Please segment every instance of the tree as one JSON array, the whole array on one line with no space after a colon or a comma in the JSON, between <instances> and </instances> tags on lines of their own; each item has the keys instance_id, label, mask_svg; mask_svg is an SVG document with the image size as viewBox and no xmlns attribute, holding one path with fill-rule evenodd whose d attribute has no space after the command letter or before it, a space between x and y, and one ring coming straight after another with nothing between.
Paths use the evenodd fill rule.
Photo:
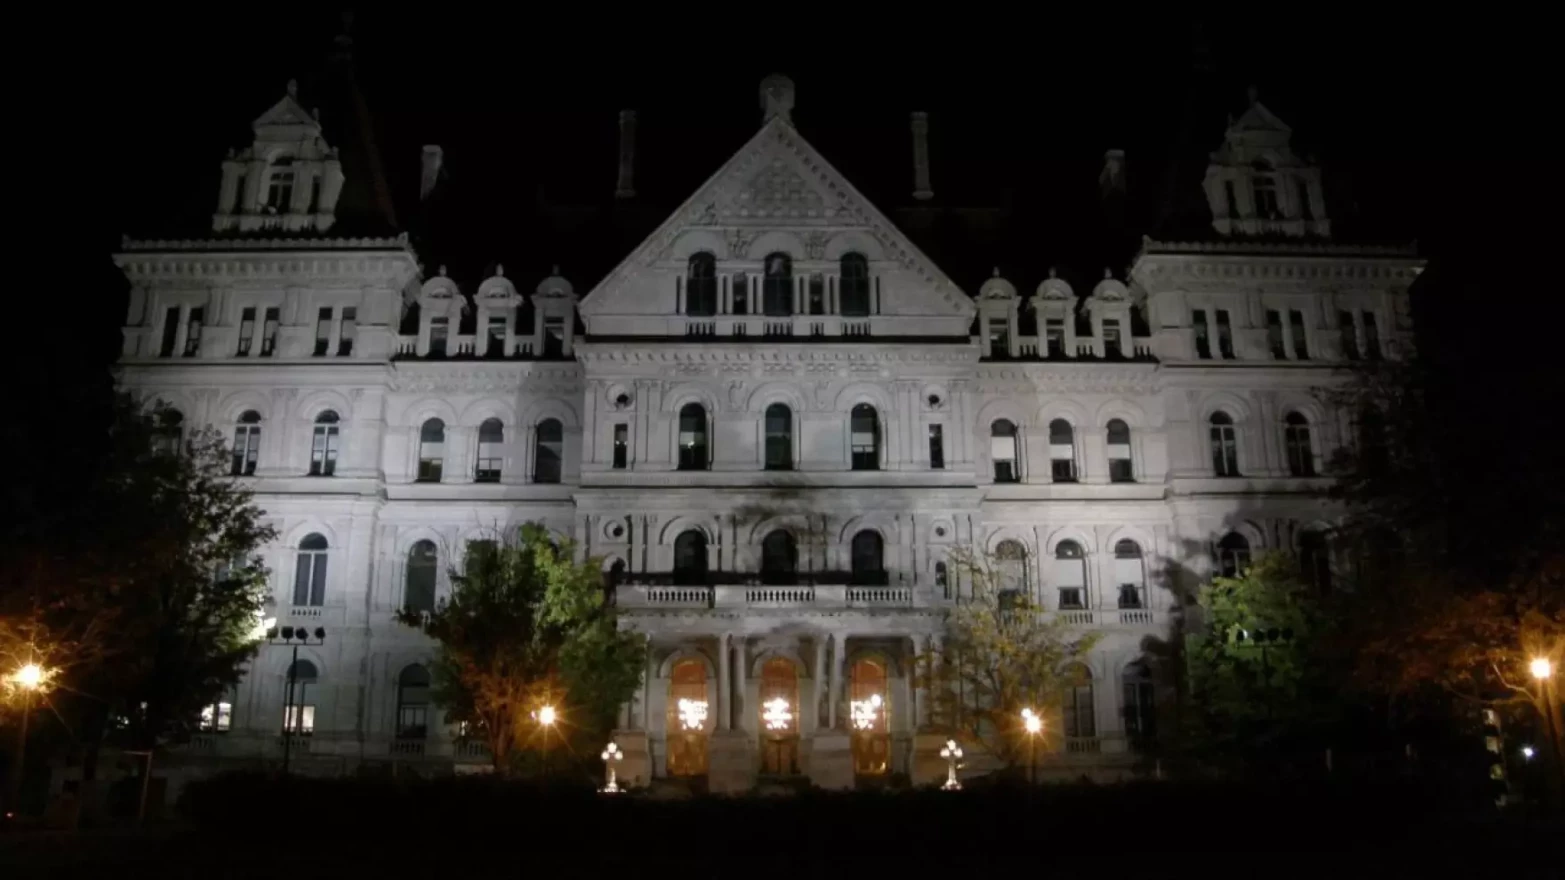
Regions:
<instances>
[{"instance_id":1,"label":"tree","mask_svg":"<svg viewBox=\"0 0 1565 880\"><path fill-rule=\"evenodd\" d=\"M464 568L451 570L452 595L432 612L402 611L401 621L420 628L441 644L435 666L434 696L451 720L463 722L488 745L497 772L510 773L521 748L540 743L529 736L538 731L533 712L552 705L574 733L597 737L609 730L620 707L635 693L645 665L645 639L638 633L620 630L604 593L600 562L591 558L576 563L573 542L554 543L542 525L528 524L491 542L473 545Z\"/></svg>"},{"instance_id":2,"label":"tree","mask_svg":"<svg viewBox=\"0 0 1565 880\"><path fill-rule=\"evenodd\" d=\"M1197 592L1202 629L1186 636L1185 652L1189 691L1183 730L1185 745L1208 760L1258 756L1307 742L1333 720L1341 699L1334 686L1340 679L1330 657L1332 640L1329 620L1307 584L1299 576L1295 560L1287 554L1265 554L1236 577L1217 577Z\"/></svg>"},{"instance_id":3,"label":"tree","mask_svg":"<svg viewBox=\"0 0 1565 880\"><path fill-rule=\"evenodd\" d=\"M114 739L142 750L185 738L199 722L200 711L236 685L254 651L268 574L255 550L275 536L247 491L230 478L225 440L211 429L183 433L173 411L159 404L150 408L127 394L114 401L113 421L101 457L87 466L96 469L81 495L54 512L37 541L6 554L5 570L19 576L4 601L5 631L20 632L61 667L59 702L82 724L79 733L94 747L110 718Z\"/></svg>"},{"instance_id":4,"label":"tree","mask_svg":"<svg viewBox=\"0 0 1565 880\"><path fill-rule=\"evenodd\" d=\"M1027 707L1047 717L1061 706L1066 695L1084 681L1081 662L1097 641L1098 634L1075 632L1066 622L1040 609L1026 589L1014 589L1007 561L964 547L954 547L947 556L948 572L954 583L966 584L970 590L948 613L945 638L939 647L919 658L919 677L929 692L935 720L940 724L1010 768L1027 758L1026 736L1021 733L1021 710ZM1061 732L1045 729L1044 735L1054 740Z\"/></svg>"}]
</instances>

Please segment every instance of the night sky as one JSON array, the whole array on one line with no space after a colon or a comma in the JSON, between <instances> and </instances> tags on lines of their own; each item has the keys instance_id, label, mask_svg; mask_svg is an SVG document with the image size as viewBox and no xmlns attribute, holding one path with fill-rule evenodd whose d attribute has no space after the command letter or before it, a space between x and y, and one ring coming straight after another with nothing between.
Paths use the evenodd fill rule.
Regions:
<instances>
[{"instance_id":1,"label":"night sky","mask_svg":"<svg viewBox=\"0 0 1565 880\"><path fill-rule=\"evenodd\" d=\"M631 246L590 225L578 235L544 230L538 216L610 208L615 183L616 111L630 107L640 114L637 204L622 227L657 223L738 148L761 124L756 85L769 72L785 72L799 85L795 123L811 142L890 216L911 202L908 111L930 112L936 202L948 209L1003 207L1007 224L982 245L935 257L971 293L993 265L1029 291L1052 264L1089 279L1108 261L1090 239L1098 170L1107 147L1127 149L1131 193L1153 211L1166 162L1182 149L1200 155L1219 146L1225 113L1242 113L1247 85L1295 131L1295 145L1324 159L1339 237L1418 242L1432 266L1414 296L1424 347L1436 347L1454 382L1482 388L1548 361L1544 346L1510 343L1535 325L1496 308L1498 290L1529 290L1531 214L1553 177L1530 168L1536 154L1514 136L1518 119L1535 117L1497 62L1479 50L1487 27L1478 21L1401 23L1247 13L1216 24L1122 10L1076 19L993 19L962 25L911 14L802 24L722 16L695 27L674 19L551 21L424 8L411 13L360 12L353 25L358 76L380 127L381 153L405 222L414 206L421 144L446 147L449 192L440 258L463 284L475 283L497 259L518 279L536 278L557 262L584 291ZM105 370L117 352L125 289L108 259L120 236L198 231L209 222L225 150L249 143L249 123L282 95L286 81L320 69L341 26L336 14L295 9L253 12L114 12L96 15L91 33L75 36L76 56L91 60L60 93L49 139L97 170L65 186L92 210L71 212L66 258L90 287L81 348L51 352L50 385L106 387Z\"/></svg>"}]
</instances>

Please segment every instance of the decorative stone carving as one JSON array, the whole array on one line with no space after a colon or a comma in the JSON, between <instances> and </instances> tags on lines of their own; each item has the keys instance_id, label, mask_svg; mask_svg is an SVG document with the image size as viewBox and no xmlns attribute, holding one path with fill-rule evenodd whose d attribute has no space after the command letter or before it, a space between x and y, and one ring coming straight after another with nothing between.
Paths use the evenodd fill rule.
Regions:
<instances>
[{"instance_id":1,"label":"decorative stone carving","mask_svg":"<svg viewBox=\"0 0 1565 880\"><path fill-rule=\"evenodd\" d=\"M804 236L805 257L814 261L824 259L829 237L827 233L815 229Z\"/></svg>"},{"instance_id":2,"label":"decorative stone carving","mask_svg":"<svg viewBox=\"0 0 1565 880\"><path fill-rule=\"evenodd\" d=\"M737 229L730 229L725 234L725 240L728 246L731 259L747 259L749 248L757 237L758 233Z\"/></svg>"}]
</instances>

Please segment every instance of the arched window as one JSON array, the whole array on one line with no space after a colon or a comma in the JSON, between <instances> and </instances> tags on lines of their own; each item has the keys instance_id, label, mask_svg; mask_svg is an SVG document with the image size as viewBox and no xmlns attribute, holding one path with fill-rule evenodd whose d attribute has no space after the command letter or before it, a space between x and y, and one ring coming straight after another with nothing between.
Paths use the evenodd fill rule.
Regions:
<instances>
[{"instance_id":1,"label":"arched window","mask_svg":"<svg viewBox=\"0 0 1565 880\"><path fill-rule=\"evenodd\" d=\"M183 443L183 415L176 409L163 409L154 415L154 425L151 441L152 452L156 455L177 456L181 451Z\"/></svg>"},{"instance_id":2,"label":"arched window","mask_svg":"<svg viewBox=\"0 0 1565 880\"><path fill-rule=\"evenodd\" d=\"M787 471L793 468L793 451L792 412L786 404L774 403L767 407L764 417L765 443L764 452L764 469Z\"/></svg>"},{"instance_id":3,"label":"arched window","mask_svg":"<svg viewBox=\"0 0 1565 880\"><path fill-rule=\"evenodd\" d=\"M851 664L849 718L853 735L852 746L855 773L861 775L880 775L886 773L889 765L889 678L886 666L878 660L862 658Z\"/></svg>"},{"instance_id":4,"label":"arched window","mask_svg":"<svg viewBox=\"0 0 1565 880\"><path fill-rule=\"evenodd\" d=\"M396 738L400 740L412 740L421 741L426 739L428 731L428 715L430 699L430 674L424 666L415 663L403 669L398 680L398 698Z\"/></svg>"},{"instance_id":5,"label":"arched window","mask_svg":"<svg viewBox=\"0 0 1565 880\"><path fill-rule=\"evenodd\" d=\"M1312 586L1322 595L1329 594L1332 586L1332 577L1331 564L1326 536L1318 530L1306 530L1300 534L1298 543L1301 574L1306 583Z\"/></svg>"},{"instance_id":6,"label":"arched window","mask_svg":"<svg viewBox=\"0 0 1565 880\"><path fill-rule=\"evenodd\" d=\"M686 284L686 314L692 316L711 316L717 313L717 281L715 256L707 252L700 252L689 257Z\"/></svg>"},{"instance_id":7,"label":"arched window","mask_svg":"<svg viewBox=\"0 0 1565 880\"><path fill-rule=\"evenodd\" d=\"M404 608L410 611L421 612L433 612L435 605L438 556L435 544L428 540L420 540L409 549L405 582Z\"/></svg>"},{"instance_id":8,"label":"arched window","mask_svg":"<svg viewBox=\"0 0 1565 880\"><path fill-rule=\"evenodd\" d=\"M1254 216L1260 219L1269 219L1280 218L1277 177L1271 165L1263 160L1258 160L1252 164L1253 204Z\"/></svg>"},{"instance_id":9,"label":"arched window","mask_svg":"<svg viewBox=\"0 0 1565 880\"><path fill-rule=\"evenodd\" d=\"M610 593L611 599L614 590L624 579L626 571L626 565L624 561L616 559L606 571L604 575L605 585L606 590Z\"/></svg>"},{"instance_id":10,"label":"arched window","mask_svg":"<svg viewBox=\"0 0 1565 880\"><path fill-rule=\"evenodd\" d=\"M539 422L535 428L534 459L534 483L557 483L561 481L563 454L563 425L559 420L550 418Z\"/></svg>"},{"instance_id":11,"label":"arched window","mask_svg":"<svg viewBox=\"0 0 1565 880\"><path fill-rule=\"evenodd\" d=\"M1058 591L1060 609L1084 609L1086 605L1086 562L1084 550L1077 542L1070 540L1060 541L1056 548L1054 578Z\"/></svg>"},{"instance_id":12,"label":"arched window","mask_svg":"<svg viewBox=\"0 0 1565 880\"><path fill-rule=\"evenodd\" d=\"M852 408L850 416L850 449L852 470L878 470L880 461L880 436L877 411L872 405L860 403Z\"/></svg>"},{"instance_id":13,"label":"arched window","mask_svg":"<svg viewBox=\"0 0 1565 880\"><path fill-rule=\"evenodd\" d=\"M254 475L257 465L261 436L261 417L256 411L248 410L241 415L236 424L232 451L231 474L235 476L245 476Z\"/></svg>"},{"instance_id":14,"label":"arched window","mask_svg":"<svg viewBox=\"0 0 1565 880\"><path fill-rule=\"evenodd\" d=\"M1049 426L1049 436L1052 480L1056 482L1076 482L1077 478L1076 454L1073 428L1069 422L1063 419L1053 419Z\"/></svg>"},{"instance_id":15,"label":"arched window","mask_svg":"<svg viewBox=\"0 0 1565 880\"><path fill-rule=\"evenodd\" d=\"M1383 415L1375 407L1366 407L1359 415L1358 423L1359 457L1361 472L1367 474L1382 474L1389 466L1386 425Z\"/></svg>"},{"instance_id":16,"label":"arched window","mask_svg":"<svg viewBox=\"0 0 1565 880\"><path fill-rule=\"evenodd\" d=\"M1219 541L1217 557L1218 573L1224 577L1233 578L1240 577L1250 564L1250 545L1245 537L1235 532L1230 532Z\"/></svg>"},{"instance_id":17,"label":"arched window","mask_svg":"<svg viewBox=\"0 0 1565 880\"><path fill-rule=\"evenodd\" d=\"M700 585L706 583L708 568L708 543L705 535L698 530L691 529L680 533L676 538L674 546L674 582L679 585Z\"/></svg>"},{"instance_id":18,"label":"arched window","mask_svg":"<svg viewBox=\"0 0 1565 880\"><path fill-rule=\"evenodd\" d=\"M670 776L684 777L704 775L707 771L707 731L715 713L709 712L707 692L707 672L705 663L696 658L686 658L676 662L670 671L666 725L668 744L667 769Z\"/></svg>"},{"instance_id":19,"label":"arched window","mask_svg":"<svg viewBox=\"0 0 1565 880\"><path fill-rule=\"evenodd\" d=\"M1118 586L1118 607L1122 609L1137 609L1145 607L1145 572L1142 550L1134 540L1122 539L1115 544L1114 551L1115 580Z\"/></svg>"},{"instance_id":20,"label":"arched window","mask_svg":"<svg viewBox=\"0 0 1565 880\"><path fill-rule=\"evenodd\" d=\"M1298 477L1315 476L1314 459L1311 440L1309 423L1304 416L1296 412L1290 412L1285 419L1285 451L1290 475Z\"/></svg>"},{"instance_id":21,"label":"arched window","mask_svg":"<svg viewBox=\"0 0 1565 880\"><path fill-rule=\"evenodd\" d=\"M430 418L424 422L420 430L419 458L417 476L417 482L440 482L442 476L445 438L445 426L443 420L436 418Z\"/></svg>"},{"instance_id":22,"label":"arched window","mask_svg":"<svg viewBox=\"0 0 1565 880\"><path fill-rule=\"evenodd\" d=\"M770 532L763 540L761 551L761 578L764 583L773 584L791 584L796 578L798 560L797 545L791 533L781 529Z\"/></svg>"},{"instance_id":23,"label":"arched window","mask_svg":"<svg viewBox=\"0 0 1565 880\"><path fill-rule=\"evenodd\" d=\"M856 253L848 253L841 258L839 269L840 274L839 287L839 307L841 315L851 317L863 317L871 314L870 276L867 260L863 255Z\"/></svg>"},{"instance_id":24,"label":"arched window","mask_svg":"<svg viewBox=\"0 0 1565 880\"><path fill-rule=\"evenodd\" d=\"M790 257L782 253L772 253L766 257L764 265L763 292L763 314L767 316L788 316L793 314L794 284Z\"/></svg>"},{"instance_id":25,"label":"arched window","mask_svg":"<svg viewBox=\"0 0 1565 880\"><path fill-rule=\"evenodd\" d=\"M707 470L709 462L708 443L708 423L706 409L699 403L688 403L681 408L678 421L678 470Z\"/></svg>"},{"instance_id":26,"label":"arched window","mask_svg":"<svg viewBox=\"0 0 1565 880\"><path fill-rule=\"evenodd\" d=\"M293 593L293 606L319 607L323 605L326 585L328 554L328 543L325 537L317 533L311 533L304 537L298 545L296 564L296 574Z\"/></svg>"},{"instance_id":27,"label":"arched window","mask_svg":"<svg viewBox=\"0 0 1565 880\"><path fill-rule=\"evenodd\" d=\"M998 483L1018 483L1020 478L1019 470L1017 432L1016 426L1010 420L1000 419L991 424L991 456L993 465L994 481Z\"/></svg>"},{"instance_id":28,"label":"arched window","mask_svg":"<svg viewBox=\"0 0 1565 880\"><path fill-rule=\"evenodd\" d=\"M475 470L475 482L492 483L500 481L503 459L504 427L499 418L490 418L481 423L478 434L478 452Z\"/></svg>"},{"instance_id":29,"label":"arched window","mask_svg":"<svg viewBox=\"0 0 1565 880\"><path fill-rule=\"evenodd\" d=\"M762 772L771 775L794 775L798 774L798 729L800 708L797 667L793 660L783 657L772 657L762 665L759 693L759 728L761 732Z\"/></svg>"},{"instance_id":30,"label":"arched window","mask_svg":"<svg viewBox=\"0 0 1565 880\"><path fill-rule=\"evenodd\" d=\"M887 576L884 566L884 555L883 540L880 534L873 530L866 529L858 532L853 536L851 543L851 574L853 583L863 585L884 585L887 581Z\"/></svg>"},{"instance_id":31,"label":"arched window","mask_svg":"<svg viewBox=\"0 0 1565 880\"><path fill-rule=\"evenodd\" d=\"M1109 420L1106 426L1107 432L1107 449L1111 482L1122 483L1134 482L1134 473L1132 461L1130 429L1125 421L1116 418Z\"/></svg>"},{"instance_id":32,"label":"arched window","mask_svg":"<svg viewBox=\"0 0 1565 880\"><path fill-rule=\"evenodd\" d=\"M1156 697L1154 681L1148 664L1142 659L1126 665L1121 677L1122 687L1122 709L1124 716L1124 730L1133 748L1139 751L1146 750L1156 738Z\"/></svg>"},{"instance_id":33,"label":"arched window","mask_svg":"<svg viewBox=\"0 0 1565 880\"><path fill-rule=\"evenodd\" d=\"M942 598L947 599L953 598L952 591L949 578L948 567L944 561L934 563L934 584L941 592Z\"/></svg>"},{"instance_id":34,"label":"arched window","mask_svg":"<svg viewBox=\"0 0 1565 880\"><path fill-rule=\"evenodd\" d=\"M1214 475L1221 477L1230 477L1239 476L1236 435L1234 424L1231 416L1224 412L1216 412L1209 417L1210 450Z\"/></svg>"},{"instance_id":35,"label":"arched window","mask_svg":"<svg viewBox=\"0 0 1565 880\"><path fill-rule=\"evenodd\" d=\"M309 474L316 476L330 476L334 474L337 461L340 439L338 414L330 409L319 414L314 421Z\"/></svg>"},{"instance_id":36,"label":"arched window","mask_svg":"<svg viewBox=\"0 0 1565 880\"><path fill-rule=\"evenodd\" d=\"M1030 580L1027 569L1028 554L1024 546L1018 541L1007 539L997 543L994 555L994 574L996 582L990 587L999 593L1002 603L1012 599L1017 596L1030 595Z\"/></svg>"},{"instance_id":37,"label":"arched window","mask_svg":"<svg viewBox=\"0 0 1565 880\"><path fill-rule=\"evenodd\" d=\"M308 736L312 734L314 718L316 708L312 693L319 680L318 670L312 662L305 658L293 662L285 673L284 729L288 734L296 736Z\"/></svg>"},{"instance_id":38,"label":"arched window","mask_svg":"<svg viewBox=\"0 0 1565 880\"><path fill-rule=\"evenodd\" d=\"M1078 667L1076 673L1079 683L1067 692L1063 707L1064 734L1068 751L1091 751L1091 742L1082 742L1096 737L1094 691L1090 673L1085 667Z\"/></svg>"}]
</instances>

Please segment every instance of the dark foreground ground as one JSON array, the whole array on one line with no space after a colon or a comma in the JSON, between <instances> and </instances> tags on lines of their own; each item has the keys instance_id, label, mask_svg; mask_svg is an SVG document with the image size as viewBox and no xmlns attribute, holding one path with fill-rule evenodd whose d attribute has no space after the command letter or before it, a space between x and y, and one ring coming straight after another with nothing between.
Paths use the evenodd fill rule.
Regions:
<instances>
[{"instance_id":1,"label":"dark foreground ground","mask_svg":"<svg viewBox=\"0 0 1565 880\"><path fill-rule=\"evenodd\" d=\"M658 800L635 796L608 798L580 790L546 790L483 779L417 781L273 779L235 776L190 788L178 819L147 825L68 833L18 833L0 837L0 878L21 877L422 877L703 877L842 876L869 872L899 877L962 876L998 869L1031 878L1055 873L1066 865L1104 876L1153 870L1164 876L1362 876L1451 876L1504 871L1504 877L1561 877L1565 822L1501 813L1472 798L1415 786L1140 784L960 792L812 793L767 798Z\"/></svg>"}]
</instances>

